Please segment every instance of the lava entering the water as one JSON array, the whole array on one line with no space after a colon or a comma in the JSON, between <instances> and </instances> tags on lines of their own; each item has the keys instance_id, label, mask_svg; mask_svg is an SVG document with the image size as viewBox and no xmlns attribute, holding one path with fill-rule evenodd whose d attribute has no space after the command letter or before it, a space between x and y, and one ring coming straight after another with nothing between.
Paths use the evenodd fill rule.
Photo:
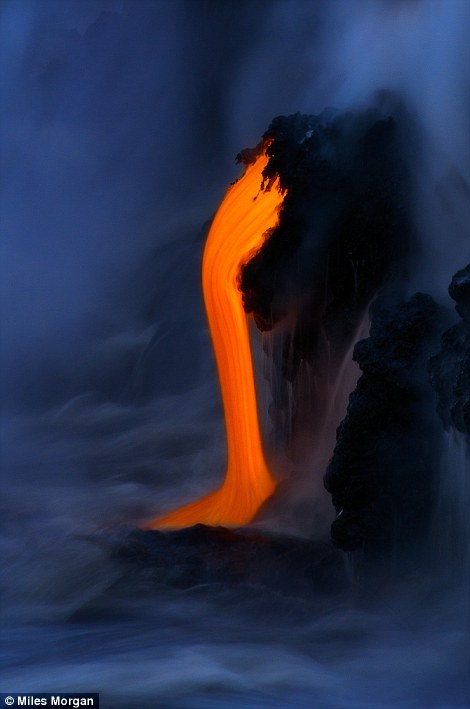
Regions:
<instances>
[{"instance_id":1,"label":"lava entering the water","mask_svg":"<svg viewBox=\"0 0 470 709\"><path fill-rule=\"evenodd\" d=\"M251 521L261 505L272 493L276 485L264 457L258 417L254 377L247 321L238 284L240 268L263 244L266 232L277 224L278 212L283 200L277 181L267 189L262 189L263 171L269 159L263 152L254 163L248 165L243 176L229 187L210 228L203 256L202 275L204 300L218 369L226 425L228 464L225 480L219 489L201 498L151 522L148 528L182 527L200 523L211 525L242 525Z\"/></svg>"}]
</instances>

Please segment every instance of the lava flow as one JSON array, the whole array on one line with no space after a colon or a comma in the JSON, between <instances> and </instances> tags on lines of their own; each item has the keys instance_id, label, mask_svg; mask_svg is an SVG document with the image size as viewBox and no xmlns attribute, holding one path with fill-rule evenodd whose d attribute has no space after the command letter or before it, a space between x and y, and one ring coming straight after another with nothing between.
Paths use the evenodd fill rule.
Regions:
<instances>
[{"instance_id":1,"label":"lava flow","mask_svg":"<svg viewBox=\"0 0 470 709\"><path fill-rule=\"evenodd\" d=\"M262 173L268 162L266 155L262 153L246 170L243 176L228 189L210 228L203 256L202 275L204 300L217 364L226 424L228 466L224 482L219 489L150 523L149 528L184 527L199 523L211 525L241 525L250 522L263 502L272 494L276 485L264 458L258 417L254 377L247 321L238 284L240 268L263 244L266 231L277 225L279 208L283 200L277 182L268 189L262 189Z\"/></svg>"}]
</instances>

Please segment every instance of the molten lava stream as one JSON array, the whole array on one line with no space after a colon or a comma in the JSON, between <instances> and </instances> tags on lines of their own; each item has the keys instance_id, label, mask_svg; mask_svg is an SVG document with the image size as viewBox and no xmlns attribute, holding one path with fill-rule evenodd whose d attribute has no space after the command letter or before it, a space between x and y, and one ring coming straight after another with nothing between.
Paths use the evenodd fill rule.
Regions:
<instances>
[{"instance_id":1,"label":"molten lava stream","mask_svg":"<svg viewBox=\"0 0 470 709\"><path fill-rule=\"evenodd\" d=\"M198 523L213 525L242 525L251 521L262 503L271 495L276 485L265 461L261 439L247 320L237 282L240 268L262 245L265 232L277 224L278 211L283 199L276 184L269 190L261 191L262 173L269 159L262 153L246 170L243 176L229 188L211 226L203 255L202 274L204 300L217 363L226 424L228 465L224 482L219 489L199 499L153 521L147 526L152 528L189 526Z\"/></svg>"}]
</instances>

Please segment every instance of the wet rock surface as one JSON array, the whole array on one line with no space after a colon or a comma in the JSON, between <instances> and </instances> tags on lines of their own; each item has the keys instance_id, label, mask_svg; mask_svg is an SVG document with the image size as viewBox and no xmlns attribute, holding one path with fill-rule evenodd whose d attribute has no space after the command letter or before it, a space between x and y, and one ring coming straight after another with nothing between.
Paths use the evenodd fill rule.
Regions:
<instances>
[{"instance_id":1,"label":"wet rock surface","mask_svg":"<svg viewBox=\"0 0 470 709\"><path fill-rule=\"evenodd\" d=\"M351 338L366 306L376 292L393 273L396 277L403 267L413 240L408 198L408 172L405 159L405 117L401 108L389 101L377 109L355 114L340 114L330 109L317 116L295 114L274 119L263 137L270 143L267 152L270 159L264 174L266 185L279 177L281 187L286 193L278 224L261 249L243 268L240 283L246 311L253 314L259 329L269 330L296 304L298 325L295 334L297 359L315 356L320 326L324 327L331 342L338 347ZM244 151L238 158L248 162L251 156ZM298 298L304 301L299 314Z\"/></svg>"},{"instance_id":2,"label":"wet rock surface","mask_svg":"<svg viewBox=\"0 0 470 709\"><path fill-rule=\"evenodd\" d=\"M345 357L366 322L368 305L380 290L395 291L400 295L414 241L410 199L409 170L411 122L395 97L385 94L378 97L376 106L372 110L344 113L329 108L317 116L298 114L275 117L263 137L269 161L264 173L265 186L269 186L278 178L285 195L277 226L270 232L262 248L241 268L240 283L246 313L252 313L259 330L272 333L263 340L267 358L273 365L271 373L272 403L270 411L277 442L285 439L286 421L294 436L305 427L314 430L320 428L328 406L326 382L335 380L341 370ZM238 159L249 163L253 158L253 151L243 151Z\"/></svg>"},{"instance_id":3,"label":"wet rock surface","mask_svg":"<svg viewBox=\"0 0 470 709\"><path fill-rule=\"evenodd\" d=\"M430 365L430 371L432 383L438 395L438 411L447 430L453 427L466 435L470 443L470 264L455 274L449 287L449 294L456 304L455 309L462 319L459 323L446 330L442 338L441 347L437 355L431 358Z\"/></svg>"},{"instance_id":4,"label":"wet rock surface","mask_svg":"<svg viewBox=\"0 0 470 709\"><path fill-rule=\"evenodd\" d=\"M347 550L362 549L367 557L389 558L393 555L405 555L421 547L428 531L433 508L442 427L435 411L435 397L428 377L427 364L430 355L438 349L440 336L448 321L448 312L426 294L416 294L410 300L394 305L386 305L379 301L372 307L370 337L357 343L353 354L363 373L350 397L347 415L338 429L336 447L324 480L338 515L331 528L333 542L340 548Z\"/></svg>"},{"instance_id":5,"label":"wet rock surface","mask_svg":"<svg viewBox=\"0 0 470 709\"><path fill-rule=\"evenodd\" d=\"M173 531L142 530L138 529L130 530L114 543L113 552L114 558L124 563L137 574L145 573L147 580L154 584L184 589L206 584L223 584L228 586L249 585L264 587L290 595L318 592L335 593L347 586L347 579L343 557L328 541L320 542L291 537L271 535L265 532L214 527L199 524L191 527Z\"/></svg>"}]
</instances>

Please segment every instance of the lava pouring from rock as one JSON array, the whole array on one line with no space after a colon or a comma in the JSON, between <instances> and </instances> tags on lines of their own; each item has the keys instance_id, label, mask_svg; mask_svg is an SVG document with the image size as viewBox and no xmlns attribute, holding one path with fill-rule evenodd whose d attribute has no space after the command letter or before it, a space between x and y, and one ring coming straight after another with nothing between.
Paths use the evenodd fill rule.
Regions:
<instances>
[{"instance_id":1,"label":"lava pouring from rock","mask_svg":"<svg viewBox=\"0 0 470 709\"><path fill-rule=\"evenodd\" d=\"M278 181L265 187L263 183L263 172L269 159L263 152L254 162L248 165L243 176L229 187L210 228L203 256L202 272L203 294L218 370L226 425L228 466L224 482L218 490L150 522L148 528L183 527L201 523L212 525L242 525L250 522L262 504L274 491L276 484L266 462L262 444L258 415L254 376L247 320L239 287L239 270L263 244L268 231L275 227L278 221L278 213L283 200Z\"/></svg>"}]
</instances>

